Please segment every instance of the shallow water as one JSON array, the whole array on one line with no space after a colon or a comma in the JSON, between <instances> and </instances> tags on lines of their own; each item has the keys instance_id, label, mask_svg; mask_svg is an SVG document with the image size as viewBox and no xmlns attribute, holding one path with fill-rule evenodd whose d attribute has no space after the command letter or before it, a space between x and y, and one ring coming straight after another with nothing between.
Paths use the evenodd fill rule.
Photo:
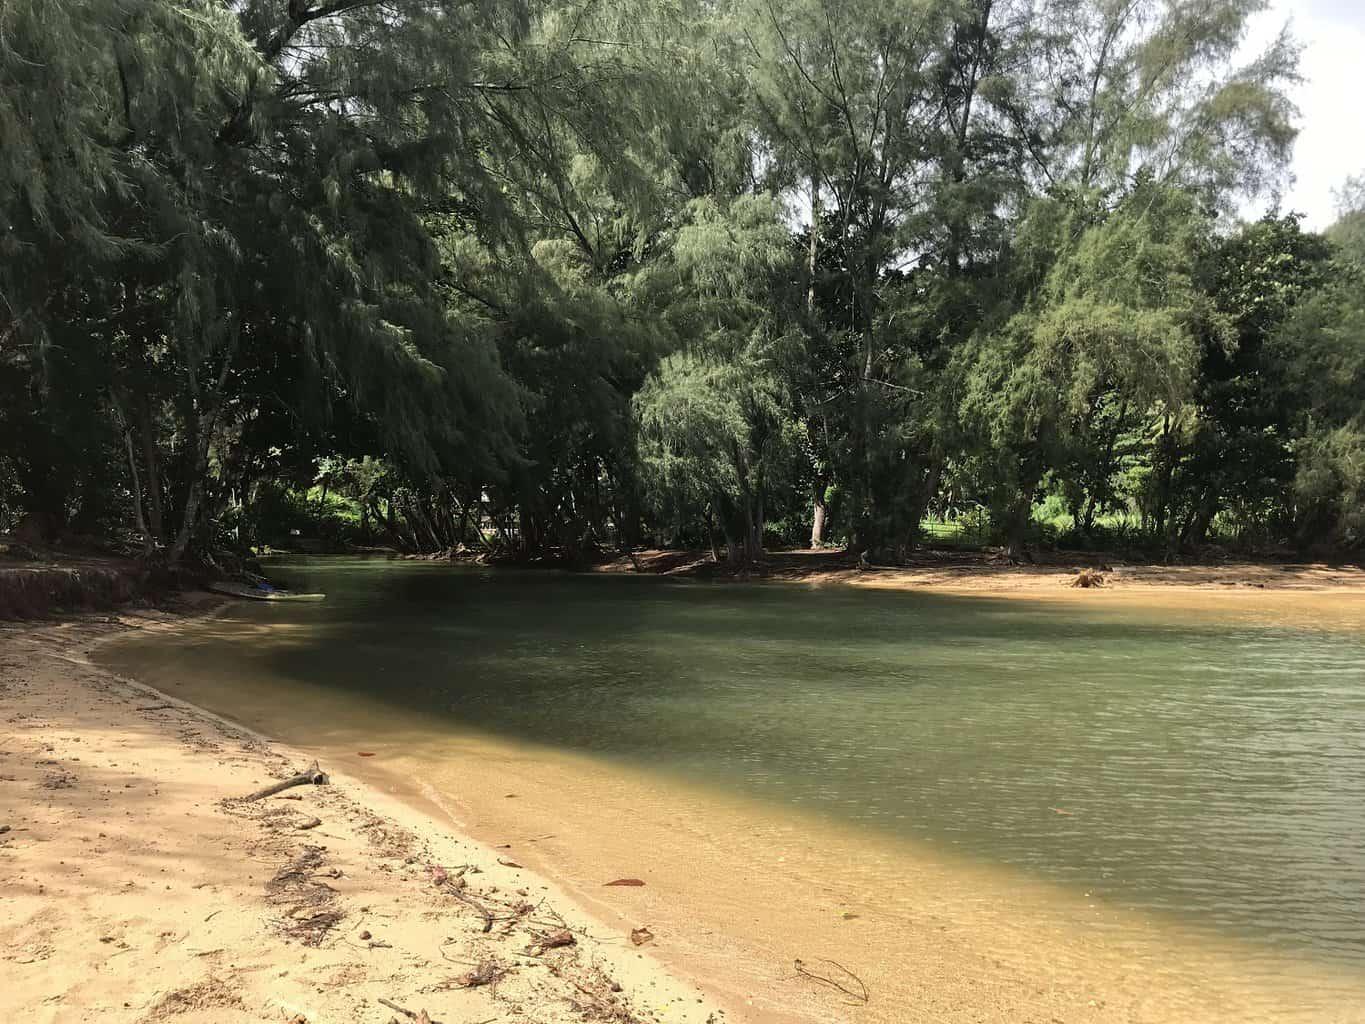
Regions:
<instances>
[{"instance_id":1,"label":"shallow water","mask_svg":"<svg viewBox=\"0 0 1365 1024\"><path fill-rule=\"evenodd\" d=\"M1265 615L1177 614L1101 603L1068 605L830 587L709 585L636 578L492 572L362 558L284 561L273 569L287 583L329 594L323 604L237 604L210 628L115 646L106 659L131 671L170 664L186 678L238 676L358 695L429 715L429 726L530 741L765 803L897 840L932 845L944 857L1002 865L1117 906L1166 915L1186 927L1365 971L1365 615L1323 627L1301 617L1267 622ZM257 644L252 630L267 622L273 640ZM230 694L215 703L231 713Z\"/></svg>"}]
</instances>

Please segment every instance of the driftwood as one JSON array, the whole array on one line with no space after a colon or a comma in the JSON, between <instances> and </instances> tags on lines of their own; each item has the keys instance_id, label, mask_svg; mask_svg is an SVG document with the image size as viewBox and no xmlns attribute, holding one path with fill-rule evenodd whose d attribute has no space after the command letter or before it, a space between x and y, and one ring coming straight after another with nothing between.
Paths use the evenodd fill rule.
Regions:
<instances>
[{"instance_id":1,"label":"driftwood","mask_svg":"<svg viewBox=\"0 0 1365 1024\"><path fill-rule=\"evenodd\" d=\"M294 787L304 785L327 785L330 781L328 776L320 770L318 763L314 761L305 771L241 798L245 802L253 802L279 793Z\"/></svg>"}]
</instances>

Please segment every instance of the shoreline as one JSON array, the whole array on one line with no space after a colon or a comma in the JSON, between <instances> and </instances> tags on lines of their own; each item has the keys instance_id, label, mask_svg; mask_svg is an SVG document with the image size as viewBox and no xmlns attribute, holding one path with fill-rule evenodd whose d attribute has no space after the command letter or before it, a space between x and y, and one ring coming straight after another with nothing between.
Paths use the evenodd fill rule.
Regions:
<instances>
[{"instance_id":1,"label":"shoreline","mask_svg":"<svg viewBox=\"0 0 1365 1024\"><path fill-rule=\"evenodd\" d=\"M697 1024L735 1019L664 968L626 933L607 927L554 884L493 849L334 764L322 764L332 784L300 787L250 804L235 799L304 768L310 759L298 749L89 661L90 651L131 628L174 632L218 613L201 604L191 617L164 613L76 617L27 629L12 624L0 630L0 686L10 739L0 751L0 914L0 957L7 980L0 997L6 1019L58 1022L89 1016L118 1021L243 1021L270 1018L312 1024L344 1019L386 1022L396 1015L380 998L444 1021L515 1019L524 1013L548 1024L587 1020ZM467 865L465 902L433 884L432 865ZM494 915L487 934L475 902ZM497 979L485 985L468 974L481 971Z\"/></svg>"},{"instance_id":2,"label":"shoreline","mask_svg":"<svg viewBox=\"0 0 1365 1024\"><path fill-rule=\"evenodd\" d=\"M1271 591L1314 592L1365 591L1365 566L1349 563L1231 560L1209 563L1165 564L1123 559L1113 553L1065 551L1040 553L1035 563L1006 564L987 551L922 549L901 566L875 565L860 569L856 559L837 549L772 551L754 565L737 568L713 561L709 551L646 550L604 561L587 570L596 573L669 577L722 582L789 582L813 585L849 585L882 589L915 590L989 595L1064 598L1077 596L1070 585L1080 570L1099 571L1105 579L1102 586L1082 590L1081 597L1107 592L1208 593Z\"/></svg>"},{"instance_id":3,"label":"shoreline","mask_svg":"<svg viewBox=\"0 0 1365 1024\"><path fill-rule=\"evenodd\" d=\"M605 761L455 728L398 705L301 681L282 692L276 683L209 674L186 680L170 650L160 661L140 661L139 677L270 733L350 768L363 782L536 869L618 934L642 923L657 933L656 957L732 1012L730 1019L777 1024L889 1022L1123 1021L1170 1024L1192 1021L1362 1022L1349 1007L1365 1005L1365 985L1348 970L1238 940L1188 932L1178 923L1103 903L1003 868L967 863L948 846L907 846L746 799L729 799ZM868 985L873 997L867 1005L850 1005L836 992L805 981L792 971L793 959L846 963ZM224 624L220 638L286 651L297 639L289 627L263 622ZM642 888L602 888L604 880L641 877ZM376 756L353 761L357 748Z\"/></svg>"},{"instance_id":4,"label":"shoreline","mask_svg":"<svg viewBox=\"0 0 1365 1024\"><path fill-rule=\"evenodd\" d=\"M1326 964L1290 960L1252 983L1244 974L1264 951L1232 941L1216 943L1058 889L928 848L912 857L853 832L618 770L615 766L514 741L435 730L419 716L366 703L355 728L339 695L298 688L253 692L254 680L190 681L184 700L171 658L169 675L138 672L139 683L93 663L82 654L140 629L169 635L207 628L230 602L205 598L216 606L193 615L84 616L31 629L0 625L0 696L12 705L11 638L26 632L52 667L94 677L67 680L76 693L184 702L186 721L124 721L139 734L154 724L156 750L180 745L218 807L225 751L251 774L244 792L320 757L335 786L266 802L325 818L319 830L294 834L336 847L333 800L345 791L349 817L383 821L428 845L415 862L390 857L367 875L364 905L423 919L440 912L448 922L404 949L394 940L395 926L367 915L364 927L388 947L355 949L358 923L336 949L351 954L327 973L316 963L307 984L318 1004L268 1002L281 1018L390 1020L378 996L412 1007L396 990L417 991L437 1021L522 1020L505 1012L516 977L504 979L483 1013L485 990L460 991L452 981L477 963L450 964L430 952L478 924L464 908L443 907L423 883L425 864L477 861L488 870L474 884L545 892L579 930L573 953L605 968L637 1003L636 1016L616 1020L775 1024L1063 1021L1182 1023L1188 1019L1360 1024L1365 986ZM109 1000L100 1009L110 1020L173 1020L183 1002L198 1000L194 1020L258 1020L230 1001L225 979L254 978L246 1006L267 1006L259 979L287 987L300 968L297 941L259 952L257 933L227 948L232 965L119 1012ZM72 970L133 985L149 970L165 971L164 932L188 946L194 920L140 923L140 939L155 948L139 962L126 930L111 949L95 944L107 937L77 915L81 945ZM268 824L230 817L218 840L242 855L231 901L254 912L257 931L270 925L270 869L241 880L260 860L230 829L246 825L264 830L264 850L278 838ZM583 1021L581 983L524 966L541 961L521 955L514 969L551 985L532 1021ZM792 972L794 958L850 964L873 995L861 1006ZM35 907L27 920L8 906L13 927L0 928L0 960L13 961L58 945ZM365 976L391 948L431 966L377 982ZM67 1020L33 993L17 1007L38 1020ZM241 643L290 642L269 622L248 628ZM637 925L657 933L644 962L626 938ZM122 895L108 880L87 898L98 908ZM87 756L110 732L101 728L67 751ZM1265 600L1264 590L1190 590L1200 600L1214 593ZM374 847L370 827L342 850L348 858ZM0 882L14 878L5 850L16 832L0 836ZM644 878L642 888L601 888L604 879ZM215 924L228 920L217 904L203 904ZM11 774L17 758L0 756L0 776ZM100 954L122 954L110 974ZM51 797L39 779L33 804ZM496 863L514 858L530 872ZM67 845L74 858L89 848Z\"/></svg>"},{"instance_id":5,"label":"shoreline","mask_svg":"<svg viewBox=\"0 0 1365 1024\"><path fill-rule=\"evenodd\" d=\"M1365 598L1365 564L1327 562L1231 560L1170 565L1120 558L1113 552L1041 551L1033 564L1007 564L988 551L924 548L899 566L875 565L862 569L854 557L835 549L770 551L760 562L738 568L713 561L711 553L698 550L646 549L576 568L555 565L483 564L441 554L406 556L380 550L311 555L303 557L383 557L440 565L477 565L492 570L563 572L696 581L708 583L792 583L816 587L838 586L996 598L1021 598L1059 603L1132 601L1190 608L1216 594L1215 601L1260 600L1271 594L1327 594ZM29 562L0 560L0 622L46 622L45 616L82 616L138 608L175 609L196 586L195 579L153 578L137 560L98 556L74 556ZM1071 585L1081 570L1100 571L1104 582L1095 588L1077 588Z\"/></svg>"}]
</instances>

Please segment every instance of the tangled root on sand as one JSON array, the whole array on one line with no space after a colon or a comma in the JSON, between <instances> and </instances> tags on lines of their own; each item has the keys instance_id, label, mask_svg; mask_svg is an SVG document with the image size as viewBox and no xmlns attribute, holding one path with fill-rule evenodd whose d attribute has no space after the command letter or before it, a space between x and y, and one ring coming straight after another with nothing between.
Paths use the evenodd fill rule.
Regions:
<instances>
[{"instance_id":1,"label":"tangled root on sand","mask_svg":"<svg viewBox=\"0 0 1365 1024\"><path fill-rule=\"evenodd\" d=\"M1106 578L1101 571L1092 569L1083 569L1070 581L1069 586L1073 588L1099 588L1105 586Z\"/></svg>"}]
</instances>

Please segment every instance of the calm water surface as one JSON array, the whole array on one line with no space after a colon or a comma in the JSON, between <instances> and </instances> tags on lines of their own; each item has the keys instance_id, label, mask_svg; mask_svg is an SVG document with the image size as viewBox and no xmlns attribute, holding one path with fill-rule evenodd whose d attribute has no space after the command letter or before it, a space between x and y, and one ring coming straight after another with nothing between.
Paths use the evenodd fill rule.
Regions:
<instances>
[{"instance_id":1,"label":"calm water surface","mask_svg":"<svg viewBox=\"0 0 1365 1024\"><path fill-rule=\"evenodd\" d=\"M1012 866L1113 902L1178 916L1188 924L1365 967L1365 628L1282 626L1140 610L787 585L713 586L646 579L491 572L361 558L286 561L275 568L288 583L329 594L324 604L235 605L227 621L292 623L289 643L256 648L221 631L181 652L184 668L215 662L383 698L470 727L669 773Z\"/></svg>"}]
</instances>

